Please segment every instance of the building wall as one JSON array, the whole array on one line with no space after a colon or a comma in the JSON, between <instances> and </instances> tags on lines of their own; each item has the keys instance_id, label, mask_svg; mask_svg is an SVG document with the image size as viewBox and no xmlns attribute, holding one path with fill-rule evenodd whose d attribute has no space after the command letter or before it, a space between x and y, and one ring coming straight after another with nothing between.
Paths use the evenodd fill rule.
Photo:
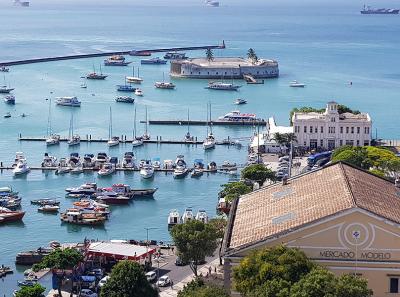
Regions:
<instances>
[{"instance_id":1,"label":"building wall","mask_svg":"<svg viewBox=\"0 0 400 297\"><path fill-rule=\"evenodd\" d=\"M225 282L226 287L231 289L231 270L233 266L238 265L239 261L252 250L265 248L281 244L302 249L310 259L326 267L337 275L345 273L355 273L367 279L370 287L374 292L374 296L381 297L400 296L400 286L399 293L389 293L390 278L399 279L400 284L400 225L394 224L365 211L360 209L355 209L300 230L291 232L284 236L252 246L225 259L225 267L227 271Z\"/></svg>"},{"instance_id":2,"label":"building wall","mask_svg":"<svg viewBox=\"0 0 400 297\"><path fill-rule=\"evenodd\" d=\"M330 150L336 147L347 145L359 146L370 145L371 139L371 132L372 124L371 120L367 120L347 119L341 120L337 110L330 110L331 105L328 104L326 113L318 118L317 117L313 117L306 119L299 119L294 114L293 119L294 132L297 138L298 145L301 146L311 148L311 149L319 147Z\"/></svg>"}]
</instances>

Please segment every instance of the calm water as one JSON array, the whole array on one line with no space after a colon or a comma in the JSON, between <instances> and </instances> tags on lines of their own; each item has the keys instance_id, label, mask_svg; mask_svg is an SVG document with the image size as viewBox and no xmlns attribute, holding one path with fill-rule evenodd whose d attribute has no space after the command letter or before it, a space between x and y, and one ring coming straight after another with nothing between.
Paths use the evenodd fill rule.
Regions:
<instances>
[{"instance_id":1,"label":"calm water","mask_svg":"<svg viewBox=\"0 0 400 297\"><path fill-rule=\"evenodd\" d=\"M321 107L330 99L370 113L379 137L398 138L399 114L400 62L398 58L400 18L395 16L362 16L358 14L359 5L332 7L328 9L322 7L258 6L227 6L212 10L203 6L165 7L128 6L123 9L115 7L34 6L28 9L0 7L0 61L32 57L122 49L211 44L226 41L228 49L214 52L216 56L243 56L249 47L255 48L259 57L276 58L280 61L281 78L256 86L245 86L236 94L205 90L206 81L176 80L177 89L173 91L155 90L152 84L168 73L168 66L140 66L138 58L129 57L144 79L142 87L145 96L136 100L138 119L144 120L144 110L147 105L150 119L172 119L185 118L188 107L192 119L206 119L206 102L211 101L214 118L235 109L232 101L239 96L247 99L249 104L240 108L244 112L254 112L261 117L275 116L280 124L288 124L288 111L293 107L303 105ZM112 106L114 134L132 135L133 106L115 103L115 85L122 83L125 75L129 75L133 69L126 67L102 68L109 77L104 81L87 81L88 89L80 89L81 77L103 61L95 59L55 62L11 67L11 72L5 75L6 82L15 87L16 105L10 106L0 103L0 115L11 111L12 119L0 118L0 161L10 164L16 151L24 151L31 165L39 165L45 152L58 157L63 157L74 151L84 154L104 151L113 156L121 157L125 151L133 150L128 144L109 149L103 144L83 144L73 150L64 145L48 148L42 143L17 142L18 133L28 136L41 136L46 134L49 102L45 99L60 96L77 95L82 101L82 108L72 109L52 106L52 125L55 132L67 136L71 113L74 114L76 133L106 138L108 134L108 108ZM169 240L166 221L169 210L175 208L181 211L187 206L206 209L211 215L215 213L216 195L220 186L228 180L227 176L217 174L195 179L173 180L171 175L157 174L153 181L142 181L138 174L119 173L110 178L96 180L102 187L120 181L136 187L160 187L153 201L136 201L128 207L114 207L110 221L103 228L97 229L61 225L58 216L37 213L36 208L30 205L29 200L44 197L61 197L62 209L73 203L63 197L65 188L96 179L94 174L56 176L52 173L34 171L24 178L13 179L11 172L0 173L0 186L11 186L23 196L23 208L27 213L22 223L1 226L0 264L12 265L17 252L47 244L50 240L69 241L81 241L84 237L106 239L146 237L144 227L158 227L150 232L150 238ZM138 159L149 158L173 159L179 154L184 154L189 164L196 158L220 162L227 160L243 163L246 158L246 149L219 147L205 154L201 147L178 145L148 145L134 150ZM151 136L162 135L164 139L182 139L187 127L149 126ZM215 127L216 138L249 136L252 129ZM0 281L0 293L9 296L21 274L15 274ZM288 88L288 82L296 78L308 85L304 90ZM202 139L206 133L205 127L191 127L191 133ZM192 52L191 56L204 55L204 52ZM137 128L141 134L144 128L142 124ZM23 113L29 114L26 118L19 117Z\"/></svg>"}]
</instances>

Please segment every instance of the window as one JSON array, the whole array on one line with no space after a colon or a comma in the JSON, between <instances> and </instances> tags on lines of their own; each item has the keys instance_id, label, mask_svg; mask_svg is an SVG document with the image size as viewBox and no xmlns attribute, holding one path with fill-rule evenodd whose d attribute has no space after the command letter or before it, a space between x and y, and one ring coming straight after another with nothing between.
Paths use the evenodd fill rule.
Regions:
<instances>
[{"instance_id":1,"label":"window","mask_svg":"<svg viewBox=\"0 0 400 297\"><path fill-rule=\"evenodd\" d=\"M360 141L358 139L356 142L357 146L360 146Z\"/></svg>"},{"instance_id":2,"label":"window","mask_svg":"<svg viewBox=\"0 0 400 297\"><path fill-rule=\"evenodd\" d=\"M392 293L399 293L399 278L397 278L391 277L390 280L390 285L389 292Z\"/></svg>"},{"instance_id":3,"label":"window","mask_svg":"<svg viewBox=\"0 0 400 297\"><path fill-rule=\"evenodd\" d=\"M354 134L354 127L351 127L351 134Z\"/></svg>"},{"instance_id":4,"label":"window","mask_svg":"<svg viewBox=\"0 0 400 297\"><path fill-rule=\"evenodd\" d=\"M328 129L328 133L332 134L335 133L335 127L329 127Z\"/></svg>"},{"instance_id":5,"label":"window","mask_svg":"<svg viewBox=\"0 0 400 297\"><path fill-rule=\"evenodd\" d=\"M340 127L340 132L342 135L343 131L343 127Z\"/></svg>"},{"instance_id":6,"label":"window","mask_svg":"<svg viewBox=\"0 0 400 297\"><path fill-rule=\"evenodd\" d=\"M313 128L314 127L310 126L310 133L313 133Z\"/></svg>"},{"instance_id":7,"label":"window","mask_svg":"<svg viewBox=\"0 0 400 297\"><path fill-rule=\"evenodd\" d=\"M320 130L322 134L323 132L324 134L323 130L323 126L322 125Z\"/></svg>"},{"instance_id":8,"label":"window","mask_svg":"<svg viewBox=\"0 0 400 297\"><path fill-rule=\"evenodd\" d=\"M315 127L315 133L318 133L318 127Z\"/></svg>"},{"instance_id":9,"label":"window","mask_svg":"<svg viewBox=\"0 0 400 297\"><path fill-rule=\"evenodd\" d=\"M304 133L307 133L307 126L304 126Z\"/></svg>"},{"instance_id":10,"label":"window","mask_svg":"<svg viewBox=\"0 0 400 297\"><path fill-rule=\"evenodd\" d=\"M307 144L305 140L304 142L304 146L308 145Z\"/></svg>"},{"instance_id":11,"label":"window","mask_svg":"<svg viewBox=\"0 0 400 297\"><path fill-rule=\"evenodd\" d=\"M357 127L357 134L360 134L360 127Z\"/></svg>"},{"instance_id":12,"label":"window","mask_svg":"<svg viewBox=\"0 0 400 297\"><path fill-rule=\"evenodd\" d=\"M364 146L369 146L369 141L367 140L365 141L364 142Z\"/></svg>"},{"instance_id":13,"label":"window","mask_svg":"<svg viewBox=\"0 0 400 297\"><path fill-rule=\"evenodd\" d=\"M346 127L346 134L350 133L349 132L349 127Z\"/></svg>"},{"instance_id":14,"label":"window","mask_svg":"<svg viewBox=\"0 0 400 297\"><path fill-rule=\"evenodd\" d=\"M335 118L331 118L331 122L335 122Z\"/></svg>"},{"instance_id":15,"label":"window","mask_svg":"<svg viewBox=\"0 0 400 297\"><path fill-rule=\"evenodd\" d=\"M343 147L343 140L341 140L339 142L341 147L342 145Z\"/></svg>"},{"instance_id":16,"label":"window","mask_svg":"<svg viewBox=\"0 0 400 297\"><path fill-rule=\"evenodd\" d=\"M369 134L369 127L365 127L364 130L365 134Z\"/></svg>"},{"instance_id":17,"label":"window","mask_svg":"<svg viewBox=\"0 0 400 297\"><path fill-rule=\"evenodd\" d=\"M323 147L323 139L321 139L320 142L320 146Z\"/></svg>"}]
</instances>

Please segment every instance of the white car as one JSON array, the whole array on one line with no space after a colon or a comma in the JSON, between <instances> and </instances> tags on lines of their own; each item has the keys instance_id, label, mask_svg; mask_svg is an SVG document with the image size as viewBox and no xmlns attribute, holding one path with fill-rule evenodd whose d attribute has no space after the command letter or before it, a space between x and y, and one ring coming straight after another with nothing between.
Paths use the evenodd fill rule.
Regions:
<instances>
[{"instance_id":1,"label":"white car","mask_svg":"<svg viewBox=\"0 0 400 297\"><path fill-rule=\"evenodd\" d=\"M83 297L98 297L98 294L93 292L89 289L82 289L80 293L80 296Z\"/></svg>"},{"instance_id":2,"label":"white car","mask_svg":"<svg viewBox=\"0 0 400 297\"><path fill-rule=\"evenodd\" d=\"M110 277L111 276L106 276L104 277L99 281L98 286L100 288L104 286Z\"/></svg>"},{"instance_id":3,"label":"white car","mask_svg":"<svg viewBox=\"0 0 400 297\"><path fill-rule=\"evenodd\" d=\"M171 280L167 275L163 275L165 276L160 277L158 281L157 282L157 286L162 287L163 287L167 286L171 284Z\"/></svg>"},{"instance_id":4,"label":"white car","mask_svg":"<svg viewBox=\"0 0 400 297\"><path fill-rule=\"evenodd\" d=\"M146 273L146 277L149 282L152 282L156 280L157 278L157 274L153 271L149 271L151 272Z\"/></svg>"}]
</instances>

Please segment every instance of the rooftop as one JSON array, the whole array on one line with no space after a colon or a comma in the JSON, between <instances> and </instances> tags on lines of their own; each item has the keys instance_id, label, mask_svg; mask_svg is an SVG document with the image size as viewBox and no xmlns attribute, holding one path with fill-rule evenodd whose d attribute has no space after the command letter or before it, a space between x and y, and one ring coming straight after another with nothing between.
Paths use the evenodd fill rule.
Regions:
<instances>
[{"instance_id":1,"label":"rooftop","mask_svg":"<svg viewBox=\"0 0 400 297\"><path fill-rule=\"evenodd\" d=\"M190 58L192 59L173 61L180 63L188 63L200 66L201 67L219 68L234 67L238 68L241 67L249 67L269 65L278 65L277 61L272 60L260 59L255 65L251 60L239 57L214 57L213 61L209 61L204 56L200 58Z\"/></svg>"},{"instance_id":2,"label":"rooftop","mask_svg":"<svg viewBox=\"0 0 400 297\"><path fill-rule=\"evenodd\" d=\"M253 244L291 231L306 225L350 209L357 208L363 209L393 222L400 224L400 190L389 181L344 163L335 163L325 168L289 179L287 186L278 183L243 196L238 199L233 207L225 243L226 251L239 249Z\"/></svg>"},{"instance_id":3,"label":"rooftop","mask_svg":"<svg viewBox=\"0 0 400 297\"><path fill-rule=\"evenodd\" d=\"M152 254L155 250L151 248L147 248L146 246L142 246L119 242L95 242L90 244L87 250L87 253L93 255L109 256L113 256L117 258L123 258L135 260L137 258L141 258L145 257L147 253Z\"/></svg>"}]
</instances>

